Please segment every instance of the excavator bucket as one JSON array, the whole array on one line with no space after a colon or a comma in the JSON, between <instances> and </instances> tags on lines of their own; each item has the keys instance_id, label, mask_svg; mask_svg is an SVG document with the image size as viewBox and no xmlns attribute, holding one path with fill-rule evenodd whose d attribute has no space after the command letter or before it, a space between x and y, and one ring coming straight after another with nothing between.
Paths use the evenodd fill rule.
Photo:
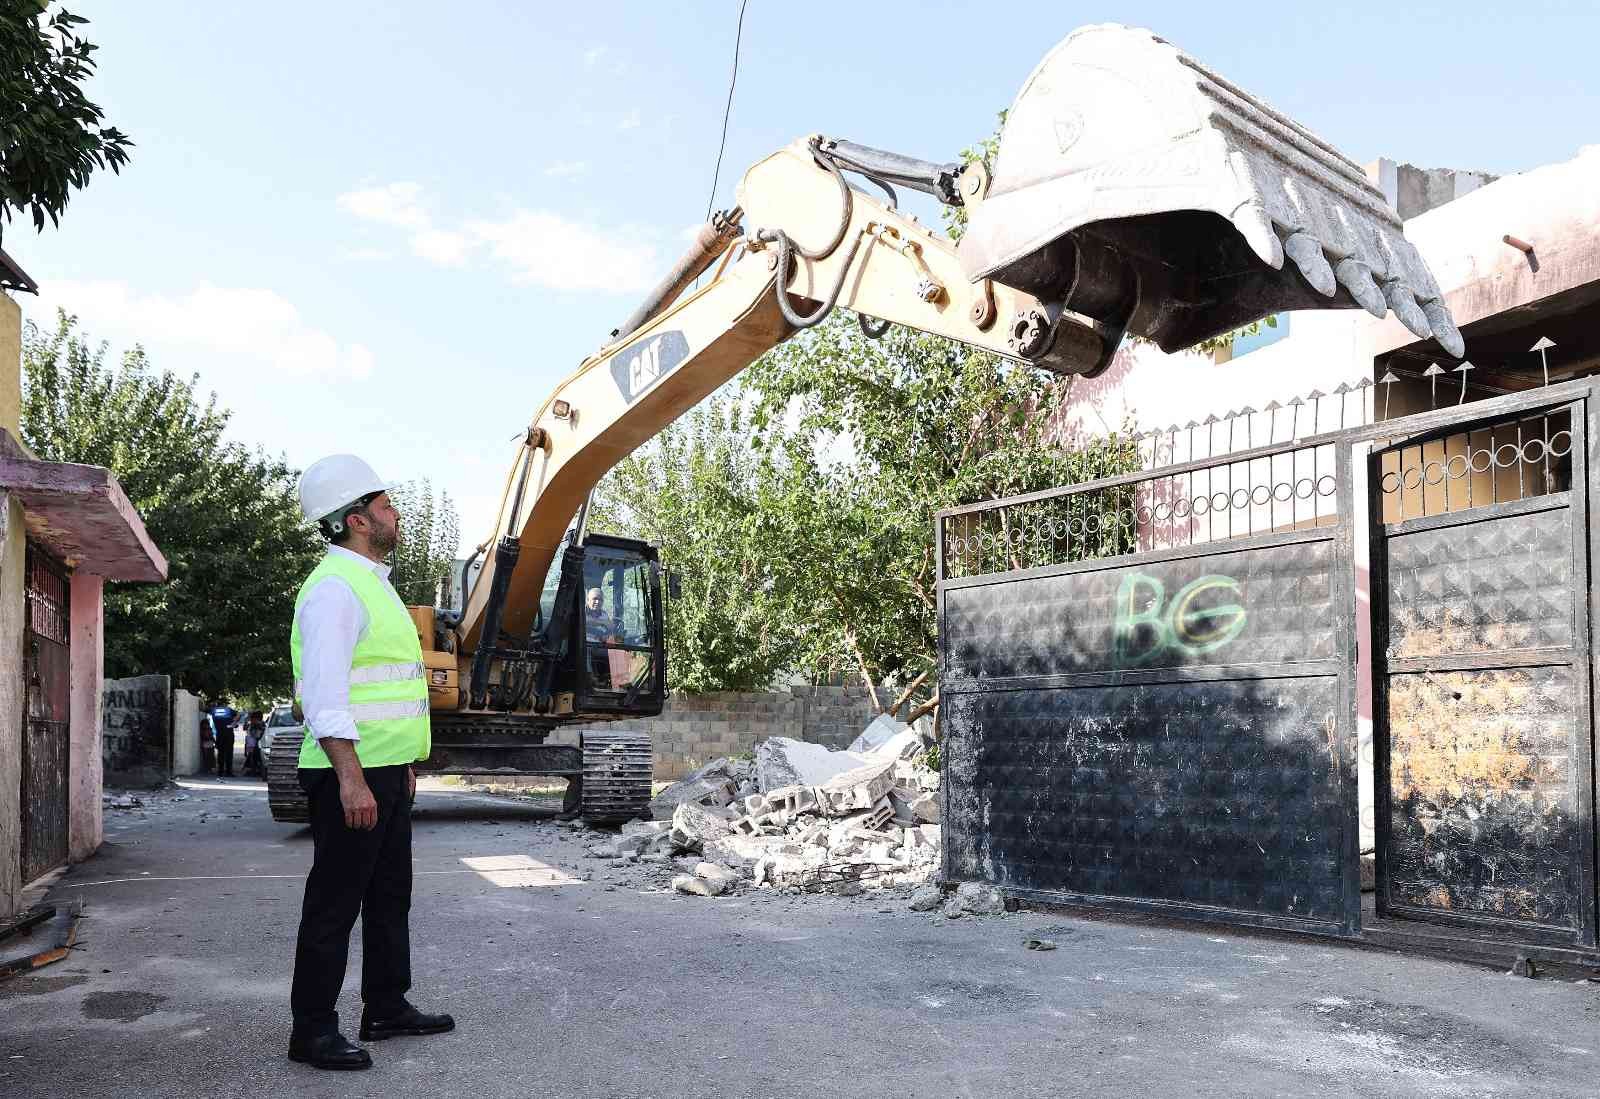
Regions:
<instances>
[{"instance_id":1,"label":"excavator bucket","mask_svg":"<svg viewBox=\"0 0 1600 1099\"><path fill-rule=\"evenodd\" d=\"M1146 30L1102 24L1074 31L1045 58L1026 82L1006 117L990 188L973 210L958 252L970 278L990 277L1098 320L1115 332L1120 326L1172 352L1280 310L1363 307L1381 319L1389 310L1420 339L1435 338L1452 357L1464 354L1461 335L1441 300L1438 286L1382 196L1354 162L1301 126Z\"/></svg>"}]
</instances>

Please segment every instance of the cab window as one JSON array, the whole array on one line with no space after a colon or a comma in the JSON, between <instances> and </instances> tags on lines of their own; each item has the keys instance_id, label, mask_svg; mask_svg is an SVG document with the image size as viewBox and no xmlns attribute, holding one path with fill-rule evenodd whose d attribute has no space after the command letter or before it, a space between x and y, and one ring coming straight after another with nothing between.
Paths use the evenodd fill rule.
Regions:
<instances>
[{"instance_id":1,"label":"cab window","mask_svg":"<svg viewBox=\"0 0 1600 1099\"><path fill-rule=\"evenodd\" d=\"M586 560L582 604L583 627L589 655L588 662L591 689L605 691L631 691L651 689L655 677L654 658L657 631L650 582L650 563L634 557L608 556L599 548L592 548Z\"/></svg>"}]
</instances>

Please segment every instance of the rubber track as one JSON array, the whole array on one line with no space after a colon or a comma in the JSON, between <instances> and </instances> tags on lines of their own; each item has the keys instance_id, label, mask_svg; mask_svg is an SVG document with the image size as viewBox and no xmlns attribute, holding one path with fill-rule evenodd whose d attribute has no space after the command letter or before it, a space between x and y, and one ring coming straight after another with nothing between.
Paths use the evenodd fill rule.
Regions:
<instances>
[{"instance_id":1,"label":"rubber track","mask_svg":"<svg viewBox=\"0 0 1600 1099\"><path fill-rule=\"evenodd\" d=\"M581 819L590 823L620 823L649 816L649 804L652 792L653 754L651 738L648 733L584 731L582 738L583 772Z\"/></svg>"},{"instance_id":2,"label":"rubber track","mask_svg":"<svg viewBox=\"0 0 1600 1099\"><path fill-rule=\"evenodd\" d=\"M305 734L302 730L285 730L275 734L267 762L267 777L269 806L274 821L289 823L303 823L309 820L308 801L298 781L298 760L301 745Z\"/></svg>"}]
</instances>

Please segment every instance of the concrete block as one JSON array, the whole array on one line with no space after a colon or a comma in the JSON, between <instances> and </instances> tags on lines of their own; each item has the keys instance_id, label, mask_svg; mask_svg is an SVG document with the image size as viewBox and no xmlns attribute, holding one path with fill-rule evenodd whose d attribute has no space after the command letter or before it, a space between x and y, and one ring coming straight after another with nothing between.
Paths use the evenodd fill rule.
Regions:
<instances>
[{"instance_id":1,"label":"concrete block","mask_svg":"<svg viewBox=\"0 0 1600 1099\"><path fill-rule=\"evenodd\" d=\"M887 805L886 796L895 783L893 763L873 763L835 776L817 787L818 806L826 813L837 816L857 810L874 809L881 800ZM894 811L890 805L885 821L892 817Z\"/></svg>"}]
</instances>

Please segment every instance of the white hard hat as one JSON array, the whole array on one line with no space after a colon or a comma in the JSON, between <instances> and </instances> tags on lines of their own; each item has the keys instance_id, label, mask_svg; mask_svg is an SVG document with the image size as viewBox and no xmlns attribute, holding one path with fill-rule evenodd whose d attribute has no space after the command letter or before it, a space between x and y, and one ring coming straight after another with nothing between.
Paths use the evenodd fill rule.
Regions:
<instances>
[{"instance_id":1,"label":"white hard hat","mask_svg":"<svg viewBox=\"0 0 1600 1099\"><path fill-rule=\"evenodd\" d=\"M389 486L362 458L348 454L337 454L318 460L305 470L299 481L299 496L303 514L308 521L319 521L367 496L386 491Z\"/></svg>"}]
</instances>

